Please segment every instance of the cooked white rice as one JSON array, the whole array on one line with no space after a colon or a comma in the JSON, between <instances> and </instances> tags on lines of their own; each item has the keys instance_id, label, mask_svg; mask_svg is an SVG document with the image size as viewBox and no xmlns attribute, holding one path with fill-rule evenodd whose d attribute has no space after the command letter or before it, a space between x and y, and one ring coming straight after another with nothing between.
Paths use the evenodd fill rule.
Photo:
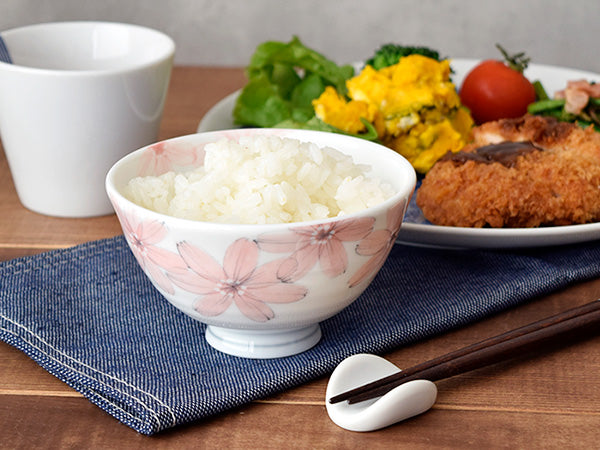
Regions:
<instances>
[{"instance_id":1,"label":"cooked white rice","mask_svg":"<svg viewBox=\"0 0 600 450\"><path fill-rule=\"evenodd\" d=\"M169 172L159 176L138 177L131 180L126 187L124 195L135 203L152 210L172 216L194 220L227 223L261 224L268 223L287 223L323 219L353 213L378 204L391 196L393 192L391 185L367 177L368 166L354 164L351 157L331 148L321 148L311 143L304 143L294 139L271 136L240 137L239 142L225 139L206 145L204 166L185 173Z\"/></svg>"}]
</instances>

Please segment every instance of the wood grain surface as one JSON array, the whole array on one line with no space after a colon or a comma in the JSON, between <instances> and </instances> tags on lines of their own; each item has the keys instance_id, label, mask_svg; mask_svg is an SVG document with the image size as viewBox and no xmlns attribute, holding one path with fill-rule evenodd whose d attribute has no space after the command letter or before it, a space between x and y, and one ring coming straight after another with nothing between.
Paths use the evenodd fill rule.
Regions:
<instances>
[{"instance_id":1,"label":"wood grain surface","mask_svg":"<svg viewBox=\"0 0 600 450\"><path fill-rule=\"evenodd\" d=\"M327 379L319 379L271 398L263 399L204 421L172 429L150 437L141 435L120 423L41 368L23 353L4 343L0 343L0 448L13 449L51 448L166 448L470 448L600 448L600 338L594 338L556 349L544 349L532 357L521 357L438 382L438 399L432 410L420 416L376 432L358 433L343 430L331 422L326 413L324 397ZM39 215L23 208L18 200L4 153L0 151L0 260L6 260L121 234L120 228L114 215L88 219L61 219ZM407 367L500 333L600 297L600 280L592 280L530 302L482 321L392 352L385 356L400 367ZM220 99L244 84L243 70L236 68L175 67L162 123L160 139L193 133L203 115Z\"/></svg>"}]
</instances>

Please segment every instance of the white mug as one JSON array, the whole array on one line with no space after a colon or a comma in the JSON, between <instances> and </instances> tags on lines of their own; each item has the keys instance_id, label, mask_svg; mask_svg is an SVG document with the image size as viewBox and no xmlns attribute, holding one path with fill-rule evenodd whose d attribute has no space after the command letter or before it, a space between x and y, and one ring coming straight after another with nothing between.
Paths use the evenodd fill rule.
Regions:
<instances>
[{"instance_id":1,"label":"white mug","mask_svg":"<svg viewBox=\"0 0 600 450\"><path fill-rule=\"evenodd\" d=\"M29 209L46 215L66 217L87 217L111 214L113 210L104 190L104 179L111 166L125 154L156 141L172 68L175 46L171 38L158 31L130 24L98 22L58 22L27 26L0 33L12 62L0 62L0 135L20 202Z\"/></svg>"}]
</instances>

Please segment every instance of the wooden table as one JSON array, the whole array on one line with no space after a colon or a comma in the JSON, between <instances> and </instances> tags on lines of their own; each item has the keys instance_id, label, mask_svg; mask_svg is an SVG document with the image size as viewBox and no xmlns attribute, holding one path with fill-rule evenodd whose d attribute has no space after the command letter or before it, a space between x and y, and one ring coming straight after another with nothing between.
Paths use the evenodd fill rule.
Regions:
<instances>
[{"instance_id":1,"label":"wooden table","mask_svg":"<svg viewBox=\"0 0 600 450\"><path fill-rule=\"evenodd\" d=\"M151 437L141 435L120 423L41 368L24 354L0 341L0 448L190 448L349 448L430 447L445 448L598 448L600 444L600 339L595 338L527 359L517 359L439 382L438 402L429 412L398 425L372 433L355 433L339 429L328 417L323 403L327 379L317 380L272 398L264 399L205 421L173 429ZM85 219L62 219L43 216L26 210L17 198L4 154L0 151L0 261L121 234L120 228L114 216ZM386 356L400 367L406 367L524 324L600 297L600 279L577 285L475 324L396 351ZM193 133L203 115L221 98L243 85L245 79L241 70L232 68L176 67L173 74L162 125L161 139Z\"/></svg>"}]
</instances>

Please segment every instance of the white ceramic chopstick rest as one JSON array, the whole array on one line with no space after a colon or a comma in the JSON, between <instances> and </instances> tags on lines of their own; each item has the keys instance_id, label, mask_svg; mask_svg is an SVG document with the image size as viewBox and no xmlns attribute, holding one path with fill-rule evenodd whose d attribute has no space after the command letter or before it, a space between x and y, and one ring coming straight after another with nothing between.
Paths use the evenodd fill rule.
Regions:
<instances>
[{"instance_id":1,"label":"white ceramic chopstick rest","mask_svg":"<svg viewBox=\"0 0 600 450\"><path fill-rule=\"evenodd\" d=\"M330 378L326 391L326 407L331 420L339 426L348 430L362 432L380 429L422 413L431 408L435 402L437 395L437 387L433 382L426 380L414 380L401 385L395 388L381 397L374 399L354 404L350 404L346 401L334 404L329 403L329 399L338 394L395 373L400 372L399 368L390 362L378 356L370 354L356 354L342 361L336 368Z\"/></svg>"}]
</instances>

